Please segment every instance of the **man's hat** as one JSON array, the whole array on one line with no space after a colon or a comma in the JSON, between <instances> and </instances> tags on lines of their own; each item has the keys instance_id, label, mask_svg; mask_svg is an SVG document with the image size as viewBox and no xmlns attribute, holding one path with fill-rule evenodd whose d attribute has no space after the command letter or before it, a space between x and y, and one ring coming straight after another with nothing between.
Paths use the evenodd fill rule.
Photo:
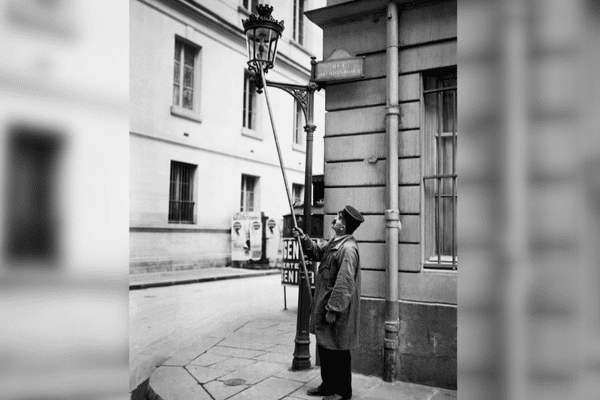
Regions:
<instances>
[{"instance_id":1,"label":"man's hat","mask_svg":"<svg viewBox=\"0 0 600 400\"><path fill-rule=\"evenodd\" d=\"M340 211L341 215L346 222L347 226L353 230L357 228L364 221L364 217L360 213L360 212L351 206L347 205L344 209Z\"/></svg>"}]
</instances>

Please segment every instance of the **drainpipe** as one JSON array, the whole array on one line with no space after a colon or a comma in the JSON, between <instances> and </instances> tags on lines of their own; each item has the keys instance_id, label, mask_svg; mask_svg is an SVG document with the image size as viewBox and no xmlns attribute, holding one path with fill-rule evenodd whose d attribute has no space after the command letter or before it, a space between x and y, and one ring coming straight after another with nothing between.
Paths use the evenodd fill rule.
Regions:
<instances>
[{"instance_id":1,"label":"drainpipe","mask_svg":"<svg viewBox=\"0 0 600 400\"><path fill-rule=\"evenodd\" d=\"M385 214L386 226L387 271L388 285L386 297L384 349L384 374L383 379L387 382L392 382L397 378L399 331L398 274L398 249L400 222L399 214L398 185L399 181L398 170L398 131L399 121L398 88L398 11L396 3L390 2L387 8L387 44L386 65L387 87L386 124L387 165L386 178L387 198Z\"/></svg>"}]
</instances>

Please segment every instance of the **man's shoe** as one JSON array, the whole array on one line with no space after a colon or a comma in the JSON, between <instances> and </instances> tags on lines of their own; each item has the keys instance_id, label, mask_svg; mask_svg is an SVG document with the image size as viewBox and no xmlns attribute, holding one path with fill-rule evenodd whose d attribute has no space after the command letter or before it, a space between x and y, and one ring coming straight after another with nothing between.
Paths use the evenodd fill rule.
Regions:
<instances>
[{"instance_id":1,"label":"man's shoe","mask_svg":"<svg viewBox=\"0 0 600 400\"><path fill-rule=\"evenodd\" d=\"M330 395L322 399L325 400L350 400L350 398L344 397L338 394L332 394L334 395Z\"/></svg>"},{"instance_id":2,"label":"man's shoe","mask_svg":"<svg viewBox=\"0 0 600 400\"><path fill-rule=\"evenodd\" d=\"M320 387L309 389L307 391L307 395L312 396L327 396L331 394L331 393L326 392L321 389L321 386L318 386Z\"/></svg>"}]
</instances>

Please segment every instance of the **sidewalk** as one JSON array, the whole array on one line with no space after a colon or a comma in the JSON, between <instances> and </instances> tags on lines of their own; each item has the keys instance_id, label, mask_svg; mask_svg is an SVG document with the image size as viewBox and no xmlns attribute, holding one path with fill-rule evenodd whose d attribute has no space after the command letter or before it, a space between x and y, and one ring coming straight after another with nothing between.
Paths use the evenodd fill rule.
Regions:
<instances>
[{"instance_id":1,"label":"sidewalk","mask_svg":"<svg viewBox=\"0 0 600 400\"><path fill-rule=\"evenodd\" d=\"M275 317L250 320L221 337L199 337L196 343L174 354L154 370L150 378L150 387L164 400L186 399L209 400L276 400L321 399L306 395L306 389L320 385L320 369L315 366L307 370L294 372L290 370L293 357L296 317L295 312L286 311ZM456 399L456 391L449 390L402 382L387 383L378 378L353 374L353 400L431 400ZM314 336L311 335L311 362L314 362Z\"/></svg>"},{"instance_id":2,"label":"sidewalk","mask_svg":"<svg viewBox=\"0 0 600 400\"><path fill-rule=\"evenodd\" d=\"M226 267L218 267L214 268L205 268L186 270L181 270L170 272L161 272L133 274L129 274L129 289L132 290L164 286L212 281L228 279L234 279L258 276L271 275L280 273L280 269L245 269Z\"/></svg>"}]
</instances>

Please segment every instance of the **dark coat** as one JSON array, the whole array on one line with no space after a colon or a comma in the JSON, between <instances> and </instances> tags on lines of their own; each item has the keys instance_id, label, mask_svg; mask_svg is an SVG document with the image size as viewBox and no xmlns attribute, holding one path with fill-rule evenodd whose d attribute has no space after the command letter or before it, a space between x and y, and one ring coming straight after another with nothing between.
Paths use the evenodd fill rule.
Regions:
<instances>
[{"instance_id":1,"label":"dark coat","mask_svg":"<svg viewBox=\"0 0 600 400\"><path fill-rule=\"evenodd\" d=\"M348 350L358 347L359 341L360 293L361 278L358 246L353 236L347 235L339 238L334 238L322 246L315 243L306 235L302 241L303 248L307 257L321 262L315 277L315 292L313 300L310 327L310 332L316 334L317 344L325 348L339 350ZM327 322L325 316L327 311L335 313L337 318L333 325Z\"/></svg>"}]
</instances>

